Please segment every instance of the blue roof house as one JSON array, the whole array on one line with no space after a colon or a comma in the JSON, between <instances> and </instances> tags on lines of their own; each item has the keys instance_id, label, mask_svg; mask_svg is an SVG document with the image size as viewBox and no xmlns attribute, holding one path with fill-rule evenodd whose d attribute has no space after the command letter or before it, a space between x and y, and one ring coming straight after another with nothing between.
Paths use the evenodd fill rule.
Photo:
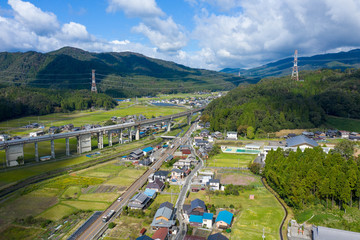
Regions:
<instances>
[{"instance_id":1,"label":"blue roof house","mask_svg":"<svg viewBox=\"0 0 360 240\"><path fill-rule=\"evenodd\" d=\"M146 156L147 154L151 154L153 150L153 148L152 147L149 147L145 148L142 150L144 155Z\"/></svg>"},{"instance_id":2,"label":"blue roof house","mask_svg":"<svg viewBox=\"0 0 360 240\"><path fill-rule=\"evenodd\" d=\"M156 195L157 195L157 193L155 189L152 189L146 188L144 192L144 194L153 199L155 199Z\"/></svg>"},{"instance_id":3,"label":"blue roof house","mask_svg":"<svg viewBox=\"0 0 360 240\"><path fill-rule=\"evenodd\" d=\"M213 213L206 213L206 211L203 215L203 226L207 228L212 228L213 222Z\"/></svg>"},{"instance_id":4,"label":"blue roof house","mask_svg":"<svg viewBox=\"0 0 360 240\"><path fill-rule=\"evenodd\" d=\"M203 216L199 215L190 215L189 222L191 226L197 227L201 227L203 223Z\"/></svg>"},{"instance_id":5,"label":"blue roof house","mask_svg":"<svg viewBox=\"0 0 360 240\"><path fill-rule=\"evenodd\" d=\"M226 229L230 227L232 222L233 216L234 215L230 212L226 210L223 210L218 213L215 223L216 223L216 227L222 229Z\"/></svg>"}]
</instances>

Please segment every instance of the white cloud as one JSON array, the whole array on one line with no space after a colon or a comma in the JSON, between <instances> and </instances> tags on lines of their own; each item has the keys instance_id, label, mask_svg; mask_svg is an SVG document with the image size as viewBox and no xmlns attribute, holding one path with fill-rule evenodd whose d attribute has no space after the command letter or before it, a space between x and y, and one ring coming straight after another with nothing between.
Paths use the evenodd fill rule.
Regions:
<instances>
[{"instance_id":1,"label":"white cloud","mask_svg":"<svg viewBox=\"0 0 360 240\"><path fill-rule=\"evenodd\" d=\"M14 12L14 16L17 21L25 26L30 30L35 32L35 33L40 35L45 34L56 31L59 27L59 23L58 23L57 18L53 13L45 12L28 2L24 2L20 0L9 0L8 3L12 8Z\"/></svg>"},{"instance_id":2,"label":"white cloud","mask_svg":"<svg viewBox=\"0 0 360 240\"><path fill-rule=\"evenodd\" d=\"M73 22L69 22L71 23L64 24L61 29L60 37L63 38L70 40L88 40L92 37L91 36L87 31L85 26L78 23Z\"/></svg>"},{"instance_id":3,"label":"white cloud","mask_svg":"<svg viewBox=\"0 0 360 240\"><path fill-rule=\"evenodd\" d=\"M295 2L291 0L268 0L234 1L228 0L238 7L241 2L241 11L232 15L218 14L204 14L195 17L196 26L192 34L193 38L199 41L199 45L205 49L211 49L215 55L213 64L219 67L245 67L254 66L269 61L291 55L295 49L299 49L299 55L305 54L320 53L330 49L347 47L360 46L360 32L354 29L360 29L360 2L355 0L338 1L328 0L319 0L315 1L305 0ZM212 0L214 4L221 1Z\"/></svg>"},{"instance_id":4,"label":"white cloud","mask_svg":"<svg viewBox=\"0 0 360 240\"><path fill-rule=\"evenodd\" d=\"M169 17L166 19L162 19L155 17L157 18L149 19L145 20L145 23L141 23L137 26L133 28L133 31L144 34L151 42L153 44L161 51L169 52L173 52L179 50L187 44L187 39L186 35L182 26L175 23L171 17Z\"/></svg>"},{"instance_id":5,"label":"white cloud","mask_svg":"<svg viewBox=\"0 0 360 240\"><path fill-rule=\"evenodd\" d=\"M107 9L108 12L115 12L119 10L120 10L124 11L127 16L132 17L148 17L161 16L165 14L162 11L157 5L155 1L156 0L109 0L109 5Z\"/></svg>"}]
</instances>

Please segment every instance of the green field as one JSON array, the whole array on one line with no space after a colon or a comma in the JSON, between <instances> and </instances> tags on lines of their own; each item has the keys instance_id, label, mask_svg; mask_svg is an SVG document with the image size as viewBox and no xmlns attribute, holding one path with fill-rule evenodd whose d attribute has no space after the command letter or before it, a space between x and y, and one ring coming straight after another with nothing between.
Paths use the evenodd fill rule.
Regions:
<instances>
[{"instance_id":1,"label":"green field","mask_svg":"<svg viewBox=\"0 0 360 240\"><path fill-rule=\"evenodd\" d=\"M48 209L39 215L37 216L39 217L47 219L54 221L61 220L63 217L68 216L76 211L76 209L67 205L62 204L58 204Z\"/></svg>"},{"instance_id":2,"label":"green field","mask_svg":"<svg viewBox=\"0 0 360 240\"><path fill-rule=\"evenodd\" d=\"M360 119L356 119L344 118L332 116L327 116L327 120L326 124L327 126L335 129L342 130L351 131L360 132Z\"/></svg>"},{"instance_id":3,"label":"green field","mask_svg":"<svg viewBox=\"0 0 360 240\"><path fill-rule=\"evenodd\" d=\"M214 204L217 209L220 208L226 209L233 212L235 211L234 220L231 229L232 229L231 236L230 234L232 240L242 239L253 240L261 239L263 228L265 229L265 233L266 239L279 239L279 234L278 230L285 213L280 205L272 194L266 190L266 189L261 183L260 178L253 175L257 180L252 185L257 186L252 190L244 190L239 196L229 195L223 195L207 194L206 191L201 191L197 193L190 193L189 198L186 199L185 203L190 203L190 201L198 198L203 200L207 204ZM255 195L255 199L250 201L249 197L251 194ZM232 204L234 205L234 209L228 207ZM240 177L244 175L239 172Z\"/></svg>"},{"instance_id":4,"label":"green field","mask_svg":"<svg viewBox=\"0 0 360 240\"><path fill-rule=\"evenodd\" d=\"M249 154L244 154L228 153L224 153L220 152L222 153L216 155L209 159L206 163L208 167L232 167L236 168L241 167L248 167L249 163L251 163L255 159L257 155Z\"/></svg>"},{"instance_id":5,"label":"green field","mask_svg":"<svg viewBox=\"0 0 360 240\"><path fill-rule=\"evenodd\" d=\"M5 230L6 231L1 232L0 236L0 240L28 240L36 238L36 236L43 230L34 228L28 228L17 226L10 226L10 227Z\"/></svg>"}]
</instances>

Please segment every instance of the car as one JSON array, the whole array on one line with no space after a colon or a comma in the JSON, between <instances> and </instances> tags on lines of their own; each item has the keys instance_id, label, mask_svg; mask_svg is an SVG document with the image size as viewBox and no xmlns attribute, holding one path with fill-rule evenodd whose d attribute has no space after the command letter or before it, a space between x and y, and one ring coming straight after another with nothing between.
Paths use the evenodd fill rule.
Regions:
<instances>
[{"instance_id":1,"label":"car","mask_svg":"<svg viewBox=\"0 0 360 240\"><path fill-rule=\"evenodd\" d=\"M157 168L153 167L153 170L156 171L156 169Z\"/></svg>"},{"instance_id":2,"label":"car","mask_svg":"<svg viewBox=\"0 0 360 240\"><path fill-rule=\"evenodd\" d=\"M119 202L121 202L123 198L121 197L120 197L116 200Z\"/></svg>"}]
</instances>

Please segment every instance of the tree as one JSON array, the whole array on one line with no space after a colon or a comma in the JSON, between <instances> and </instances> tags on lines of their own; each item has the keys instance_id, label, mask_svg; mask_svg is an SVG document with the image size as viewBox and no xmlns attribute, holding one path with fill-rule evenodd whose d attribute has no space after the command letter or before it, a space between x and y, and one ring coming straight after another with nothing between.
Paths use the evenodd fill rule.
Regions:
<instances>
[{"instance_id":1,"label":"tree","mask_svg":"<svg viewBox=\"0 0 360 240\"><path fill-rule=\"evenodd\" d=\"M248 132L247 131L248 126L246 125L239 125L237 129L238 134L240 135L244 135Z\"/></svg>"},{"instance_id":2,"label":"tree","mask_svg":"<svg viewBox=\"0 0 360 240\"><path fill-rule=\"evenodd\" d=\"M247 138L252 139L254 139L255 135L255 131L254 127L250 126L247 128Z\"/></svg>"},{"instance_id":3,"label":"tree","mask_svg":"<svg viewBox=\"0 0 360 240\"><path fill-rule=\"evenodd\" d=\"M347 159L349 159L354 153L354 142L353 142L349 140L343 140L335 145L333 152L335 153L339 153L344 157Z\"/></svg>"},{"instance_id":4,"label":"tree","mask_svg":"<svg viewBox=\"0 0 360 240\"><path fill-rule=\"evenodd\" d=\"M261 165L258 163L251 163L249 167L251 172L252 172L257 175L261 174L260 173Z\"/></svg>"}]
</instances>

